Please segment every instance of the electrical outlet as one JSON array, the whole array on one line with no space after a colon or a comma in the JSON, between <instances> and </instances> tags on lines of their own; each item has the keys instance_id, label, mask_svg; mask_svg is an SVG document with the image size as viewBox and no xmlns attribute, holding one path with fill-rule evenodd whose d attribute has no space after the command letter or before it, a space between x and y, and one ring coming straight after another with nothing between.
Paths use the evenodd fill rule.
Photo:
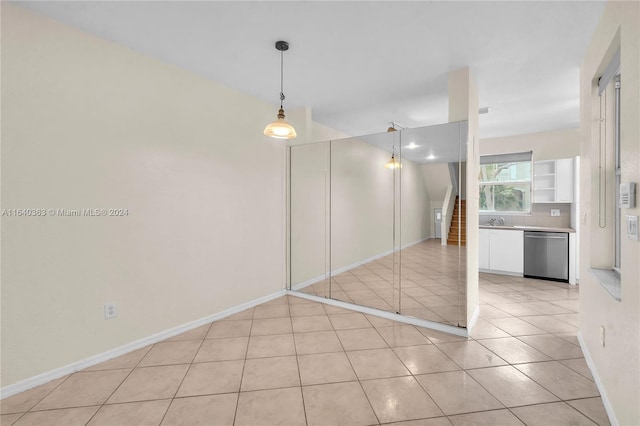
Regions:
<instances>
[{"instance_id":1,"label":"electrical outlet","mask_svg":"<svg viewBox=\"0 0 640 426\"><path fill-rule=\"evenodd\" d=\"M559 217L560 215L560 210L558 209L551 209L550 211L550 215L553 217Z\"/></svg>"},{"instance_id":2,"label":"electrical outlet","mask_svg":"<svg viewBox=\"0 0 640 426\"><path fill-rule=\"evenodd\" d=\"M602 347L605 347L605 330L604 326L601 326L600 329L600 342Z\"/></svg>"},{"instance_id":3,"label":"electrical outlet","mask_svg":"<svg viewBox=\"0 0 640 426\"><path fill-rule=\"evenodd\" d=\"M117 317L117 313L116 306L114 303L109 303L104 305L104 314L105 320Z\"/></svg>"}]
</instances>

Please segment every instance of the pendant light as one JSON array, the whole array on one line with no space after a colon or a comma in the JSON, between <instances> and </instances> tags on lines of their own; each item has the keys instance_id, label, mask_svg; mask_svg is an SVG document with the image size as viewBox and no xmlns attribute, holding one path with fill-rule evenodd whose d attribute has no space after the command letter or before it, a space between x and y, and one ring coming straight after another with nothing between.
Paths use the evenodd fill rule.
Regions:
<instances>
[{"instance_id":1,"label":"pendant light","mask_svg":"<svg viewBox=\"0 0 640 426\"><path fill-rule=\"evenodd\" d=\"M393 149L391 158L385 165L385 169L397 169L402 168L402 167L401 163L396 160L395 157L395 135L393 135L394 141ZM398 130L395 127L395 123L391 121L391 126L387 130L388 133L395 132Z\"/></svg>"},{"instance_id":2,"label":"pendant light","mask_svg":"<svg viewBox=\"0 0 640 426\"><path fill-rule=\"evenodd\" d=\"M285 121L285 116L283 106L282 104L285 98L283 91L283 52L289 49L289 44L285 41L277 41L275 45L276 49L281 52L281 73L280 108L277 115L277 120L266 126L264 130L264 135L267 136L278 139L294 139L297 135L294 127Z\"/></svg>"},{"instance_id":3,"label":"pendant light","mask_svg":"<svg viewBox=\"0 0 640 426\"><path fill-rule=\"evenodd\" d=\"M385 164L385 168L388 169L397 169L402 168L402 164L399 162L394 158L394 154L392 154L391 159Z\"/></svg>"}]
</instances>

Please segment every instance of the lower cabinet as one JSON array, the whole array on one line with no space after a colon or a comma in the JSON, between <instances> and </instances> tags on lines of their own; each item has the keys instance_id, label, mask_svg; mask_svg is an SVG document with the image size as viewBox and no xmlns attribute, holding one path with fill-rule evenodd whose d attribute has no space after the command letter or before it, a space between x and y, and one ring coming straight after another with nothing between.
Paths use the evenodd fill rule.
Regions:
<instances>
[{"instance_id":1,"label":"lower cabinet","mask_svg":"<svg viewBox=\"0 0 640 426\"><path fill-rule=\"evenodd\" d=\"M522 275L524 270L524 234L522 230L481 229L480 228L479 249L479 268L483 270L499 273Z\"/></svg>"},{"instance_id":2,"label":"lower cabinet","mask_svg":"<svg viewBox=\"0 0 640 426\"><path fill-rule=\"evenodd\" d=\"M490 270L490 234L491 230L480 228L479 231L479 269L484 270Z\"/></svg>"}]
</instances>

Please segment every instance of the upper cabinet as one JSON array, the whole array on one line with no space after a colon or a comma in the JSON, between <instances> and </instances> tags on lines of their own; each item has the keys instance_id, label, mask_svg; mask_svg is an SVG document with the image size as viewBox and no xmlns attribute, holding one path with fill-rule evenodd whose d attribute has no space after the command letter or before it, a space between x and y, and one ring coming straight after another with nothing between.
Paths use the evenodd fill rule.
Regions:
<instances>
[{"instance_id":1,"label":"upper cabinet","mask_svg":"<svg viewBox=\"0 0 640 426\"><path fill-rule=\"evenodd\" d=\"M534 162L533 203L570 203L574 202L574 158L567 159L547 160Z\"/></svg>"}]
</instances>

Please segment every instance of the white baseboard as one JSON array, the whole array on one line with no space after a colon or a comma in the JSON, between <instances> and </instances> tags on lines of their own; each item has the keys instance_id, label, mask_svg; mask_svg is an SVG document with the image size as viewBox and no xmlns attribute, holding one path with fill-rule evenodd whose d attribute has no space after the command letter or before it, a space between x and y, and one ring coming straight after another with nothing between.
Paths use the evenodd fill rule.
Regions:
<instances>
[{"instance_id":1,"label":"white baseboard","mask_svg":"<svg viewBox=\"0 0 640 426\"><path fill-rule=\"evenodd\" d=\"M463 337L468 337L468 332L466 328L459 327L430 321L402 315L387 311L350 303L334 299L326 298L288 290L287 294L301 298L363 313L372 315L387 319L431 329Z\"/></svg>"},{"instance_id":2,"label":"white baseboard","mask_svg":"<svg viewBox=\"0 0 640 426\"><path fill-rule=\"evenodd\" d=\"M616 417L611 403L607 396L604 386L595 367L594 363L587 346L580 332L578 330L577 338L585 358L585 360L594 379L596 385L599 392L610 423L613 426L618 426L619 423Z\"/></svg>"},{"instance_id":3,"label":"white baseboard","mask_svg":"<svg viewBox=\"0 0 640 426\"><path fill-rule=\"evenodd\" d=\"M188 331L206 324L240 312L244 310L269 301L282 296L286 294L286 290L279 291L223 311L155 334L90 357L18 382L4 387L0 389L0 400L64 376L136 350Z\"/></svg>"},{"instance_id":4,"label":"white baseboard","mask_svg":"<svg viewBox=\"0 0 640 426\"><path fill-rule=\"evenodd\" d=\"M324 275L320 275L293 286L292 285L292 290L300 290L306 287L321 281L325 279L327 277Z\"/></svg>"},{"instance_id":5,"label":"white baseboard","mask_svg":"<svg viewBox=\"0 0 640 426\"><path fill-rule=\"evenodd\" d=\"M330 276L333 277L350 270L393 253L395 249L391 249L348 265L331 272ZM308 286L314 284L323 280L328 277L324 274L310 279L296 285L292 286L291 290L299 290ZM418 241L412 242L400 247L400 250L402 250L425 241L432 238L427 237Z\"/></svg>"},{"instance_id":6,"label":"white baseboard","mask_svg":"<svg viewBox=\"0 0 640 426\"><path fill-rule=\"evenodd\" d=\"M493 274L499 275L503 275L519 277L524 277L523 273L518 273L507 271L494 270L479 268L479 272Z\"/></svg>"}]
</instances>

